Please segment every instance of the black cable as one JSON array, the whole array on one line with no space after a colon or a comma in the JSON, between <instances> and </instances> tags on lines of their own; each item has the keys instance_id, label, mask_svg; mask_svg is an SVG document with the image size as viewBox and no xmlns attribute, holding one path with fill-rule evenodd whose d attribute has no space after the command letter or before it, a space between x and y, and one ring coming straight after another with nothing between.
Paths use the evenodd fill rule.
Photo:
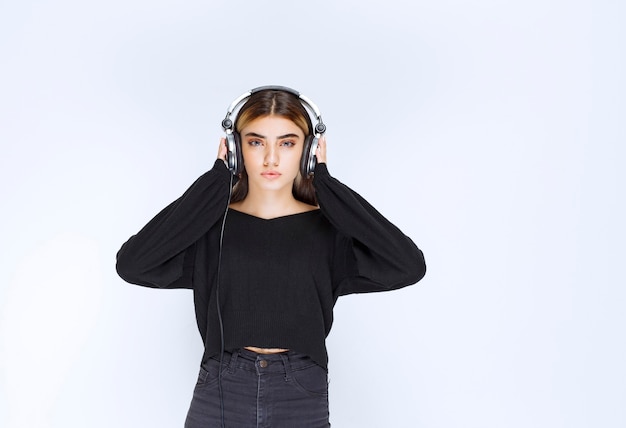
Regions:
<instances>
[{"instance_id":1,"label":"black cable","mask_svg":"<svg viewBox=\"0 0 626 428\"><path fill-rule=\"evenodd\" d=\"M224 330L223 321L221 313L220 298L219 292L222 254L223 236L224 236L225 224L232 193L233 174L231 174L230 179L228 200L227 202L221 227L219 245L216 288L216 297L217 313L219 322L221 346L220 349L220 361L218 373L218 385L220 400L221 423L221 427L225 428L223 391L222 386L222 368L225 349Z\"/></svg>"}]
</instances>

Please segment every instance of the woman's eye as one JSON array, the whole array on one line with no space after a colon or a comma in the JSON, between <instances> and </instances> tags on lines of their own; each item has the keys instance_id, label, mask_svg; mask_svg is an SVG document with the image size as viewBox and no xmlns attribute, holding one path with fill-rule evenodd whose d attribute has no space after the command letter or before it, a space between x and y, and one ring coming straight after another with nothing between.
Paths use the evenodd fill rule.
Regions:
<instances>
[{"instance_id":1,"label":"woman's eye","mask_svg":"<svg viewBox=\"0 0 626 428\"><path fill-rule=\"evenodd\" d=\"M282 146L291 147L295 146L295 142L291 141L283 141L281 144Z\"/></svg>"},{"instance_id":2,"label":"woman's eye","mask_svg":"<svg viewBox=\"0 0 626 428\"><path fill-rule=\"evenodd\" d=\"M260 146L262 143L260 141L256 140L249 140L248 143L250 146Z\"/></svg>"}]
</instances>

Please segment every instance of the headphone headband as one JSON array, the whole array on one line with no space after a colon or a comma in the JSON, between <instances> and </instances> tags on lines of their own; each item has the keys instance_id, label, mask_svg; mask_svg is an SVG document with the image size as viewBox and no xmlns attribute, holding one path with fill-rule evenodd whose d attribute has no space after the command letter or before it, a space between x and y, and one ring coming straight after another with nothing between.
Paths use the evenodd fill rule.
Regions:
<instances>
[{"instance_id":1,"label":"headphone headband","mask_svg":"<svg viewBox=\"0 0 626 428\"><path fill-rule=\"evenodd\" d=\"M225 118L222 122L223 131L233 130L234 123L230 118L231 114L242 104L244 103L255 93L267 90L273 90L287 92L292 94L299 98L302 104L310 110L314 115L317 122L314 128L314 133L320 136L326 131L326 127L323 123L319 109L309 98L301 94L297 91L289 87L274 85L268 85L255 88L237 97L230 105Z\"/></svg>"}]
</instances>

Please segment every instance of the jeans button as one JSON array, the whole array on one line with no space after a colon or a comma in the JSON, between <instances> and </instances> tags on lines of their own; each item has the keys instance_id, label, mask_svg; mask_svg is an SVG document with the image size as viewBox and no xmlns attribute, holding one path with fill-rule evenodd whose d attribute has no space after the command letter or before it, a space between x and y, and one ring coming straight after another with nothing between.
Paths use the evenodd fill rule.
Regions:
<instances>
[{"instance_id":1,"label":"jeans button","mask_svg":"<svg viewBox=\"0 0 626 428\"><path fill-rule=\"evenodd\" d=\"M262 368L266 368L268 366L268 362L265 360L260 360L259 362L259 366Z\"/></svg>"}]
</instances>

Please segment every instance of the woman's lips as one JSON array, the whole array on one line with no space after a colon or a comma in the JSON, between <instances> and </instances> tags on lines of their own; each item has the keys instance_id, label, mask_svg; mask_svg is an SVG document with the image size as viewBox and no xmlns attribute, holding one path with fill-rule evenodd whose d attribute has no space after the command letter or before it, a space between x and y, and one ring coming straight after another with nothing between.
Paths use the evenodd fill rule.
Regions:
<instances>
[{"instance_id":1,"label":"woman's lips","mask_svg":"<svg viewBox=\"0 0 626 428\"><path fill-rule=\"evenodd\" d=\"M266 172L262 172L261 174L264 178L273 179L280 177L281 175L279 172L275 171L264 171Z\"/></svg>"}]
</instances>

